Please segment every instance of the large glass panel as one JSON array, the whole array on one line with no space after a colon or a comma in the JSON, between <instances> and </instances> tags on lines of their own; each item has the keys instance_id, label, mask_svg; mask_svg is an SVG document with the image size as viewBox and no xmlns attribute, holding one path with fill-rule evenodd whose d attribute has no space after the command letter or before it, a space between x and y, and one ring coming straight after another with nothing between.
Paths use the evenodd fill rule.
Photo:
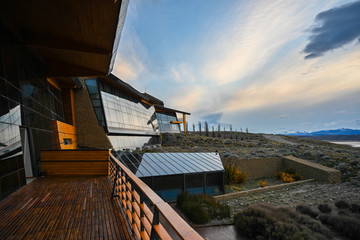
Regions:
<instances>
[{"instance_id":1,"label":"large glass panel","mask_svg":"<svg viewBox=\"0 0 360 240\"><path fill-rule=\"evenodd\" d=\"M156 115L161 133L180 133L180 131L179 124L170 123L173 121L178 121L178 120L175 113L161 112L156 112Z\"/></svg>"},{"instance_id":2,"label":"large glass panel","mask_svg":"<svg viewBox=\"0 0 360 240\"><path fill-rule=\"evenodd\" d=\"M157 125L158 126L156 118L154 116L155 109L151 106L149 106L134 98L127 96L127 98L132 100L127 100L117 95L115 95L102 91L101 92L101 96L104 108L107 126L110 133L127 134L158 135ZM122 93L121 95L123 96L126 94Z\"/></svg>"},{"instance_id":3,"label":"large glass panel","mask_svg":"<svg viewBox=\"0 0 360 240\"><path fill-rule=\"evenodd\" d=\"M218 172L216 173L206 173L206 193L210 195L218 195L223 193L223 172Z\"/></svg>"},{"instance_id":4,"label":"large glass panel","mask_svg":"<svg viewBox=\"0 0 360 240\"><path fill-rule=\"evenodd\" d=\"M93 107L100 126L106 127L104 115L103 110L103 106L101 102L98 86L97 80L95 79L89 79L85 80L85 84L86 84ZM104 109L105 111L107 110L105 109Z\"/></svg>"},{"instance_id":5,"label":"large glass panel","mask_svg":"<svg viewBox=\"0 0 360 240\"><path fill-rule=\"evenodd\" d=\"M139 150L148 148L155 145L160 144L160 137L158 136L113 136L111 135L107 137L109 137L110 141L113 146L114 150L119 151L123 151L128 149L135 150Z\"/></svg>"},{"instance_id":6,"label":"large glass panel","mask_svg":"<svg viewBox=\"0 0 360 240\"><path fill-rule=\"evenodd\" d=\"M20 105L19 105L14 108L10 109L0 117L0 159L5 158L18 153L21 152L21 140L19 127L21 122Z\"/></svg>"},{"instance_id":7,"label":"large glass panel","mask_svg":"<svg viewBox=\"0 0 360 240\"><path fill-rule=\"evenodd\" d=\"M197 174L189 174L185 175L185 191L186 191L192 194L200 194L204 193L204 173L199 173Z\"/></svg>"},{"instance_id":8,"label":"large glass panel","mask_svg":"<svg viewBox=\"0 0 360 240\"><path fill-rule=\"evenodd\" d=\"M183 176L181 175L166 175L168 176L163 176L153 177L153 185L152 189L165 201L170 202L175 202L178 194L182 191Z\"/></svg>"}]
</instances>

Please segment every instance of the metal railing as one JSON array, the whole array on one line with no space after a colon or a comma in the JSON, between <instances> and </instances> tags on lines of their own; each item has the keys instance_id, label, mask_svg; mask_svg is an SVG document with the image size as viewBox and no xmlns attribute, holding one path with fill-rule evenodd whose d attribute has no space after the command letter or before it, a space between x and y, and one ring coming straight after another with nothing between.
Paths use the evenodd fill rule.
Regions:
<instances>
[{"instance_id":1,"label":"metal railing","mask_svg":"<svg viewBox=\"0 0 360 240\"><path fill-rule=\"evenodd\" d=\"M168 203L164 202L155 192L142 181L132 173L129 169L110 153L109 177L113 184L112 197L117 198L132 228L132 230L137 239L172 239L172 238L160 221L160 215L173 230L174 233L181 239L204 239L175 212ZM144 202L148 202L151 207L150 207Z\"/></svg>"}]
</instances>

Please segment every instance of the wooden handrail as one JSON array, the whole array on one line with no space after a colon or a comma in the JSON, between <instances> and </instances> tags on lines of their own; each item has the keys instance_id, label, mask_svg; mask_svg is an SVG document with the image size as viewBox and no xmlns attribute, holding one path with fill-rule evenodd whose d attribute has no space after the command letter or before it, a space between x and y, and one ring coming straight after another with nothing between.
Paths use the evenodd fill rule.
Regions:
<instances>
[{"instance_id":1,"label":"wooden handrail","mask_svg":"<svg viewBox=\"0 0 360 240\"><path fill-rule=\"evenodd\" d=\"M119 198L119 202L124 211L127 218L137 239L172 239L159 220L160 214L172 228L177 236L181 239L204 239L174 211L169 204L165 202L148 186L133 173L122 163L110 153L109 175L113 185L113 197ZM152 205L152 210L144 203L145 197Z\"/></svg>"}]
</instances>

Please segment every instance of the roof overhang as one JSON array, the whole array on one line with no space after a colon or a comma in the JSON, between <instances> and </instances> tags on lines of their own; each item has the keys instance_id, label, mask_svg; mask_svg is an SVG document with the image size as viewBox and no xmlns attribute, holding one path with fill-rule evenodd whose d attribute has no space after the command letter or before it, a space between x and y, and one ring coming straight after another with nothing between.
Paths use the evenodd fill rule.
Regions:
<instances>
[{"instance_id":1,"label":"roof overhang","mask_svg":"<svg viewBox=\"0 0 360 240\"><path fill-rule=\"evenodd\" d=\"M127 10L128 0L98 0L76 1L72 0L52 1L33 0L29 1L21 0L12 0L10 1L1 1L0 6L0 21L32 51L42 58L46 67L46 72L48 77L69 77L92 76L103 76L107 75L111 72Z\"/></svg>"},{"instance_id":2,"label":"roof overhang","mask_svg":"<svg viewBox=\"0 0 360 240\"><path fill-rule=\"evenodd\" d=\"M158 105L154 105L156 111L157 110L168 112L180 113L182 114L191 115L191 113L186 112L170 108L169 108L162 106Z\"/></svg>"}]
</instances>

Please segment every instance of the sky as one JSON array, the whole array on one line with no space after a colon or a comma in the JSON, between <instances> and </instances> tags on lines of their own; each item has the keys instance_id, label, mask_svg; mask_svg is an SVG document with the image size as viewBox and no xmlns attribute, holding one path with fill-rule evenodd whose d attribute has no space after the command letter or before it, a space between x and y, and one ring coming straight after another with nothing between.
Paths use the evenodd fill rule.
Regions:
<instances>
[{"instance_id":1,"label":"sky","mask_svg":"<svg viewBox=\"0 0 360 240\"><path fill-rule=\"evenodd\" d=\"M282 133L300 131L312 131L343 128L360 129L360 1L303 0L295 1L255 1L226 0L222 1L203 0L176 1L164 0L132 0L128 6L127 15L113 69L114 74L140 91L148 93L163 100L166 106L191 113L188 119L190 124L205 120L212 125L232 126L234 131L248 128L250 132L263 133Z\"/></svg>"}]
</instances>

